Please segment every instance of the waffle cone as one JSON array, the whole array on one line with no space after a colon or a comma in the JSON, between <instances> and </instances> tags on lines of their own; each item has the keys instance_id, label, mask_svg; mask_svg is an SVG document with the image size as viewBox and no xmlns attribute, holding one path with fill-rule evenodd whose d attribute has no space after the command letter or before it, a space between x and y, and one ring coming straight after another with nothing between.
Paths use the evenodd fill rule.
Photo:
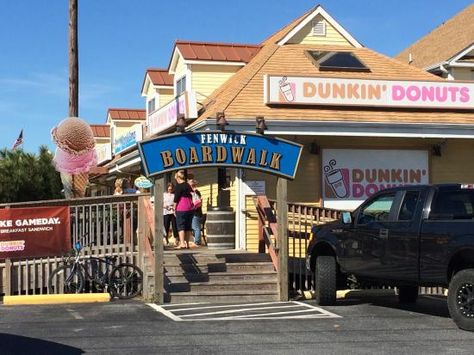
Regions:
<instances>
[{"instance_id":1,"label":"waffle cone","mask_svg":"<svg viewBox=\"0 0 474 355\"><path fill-rule=\"evenodd\" d=\"M83 173L79 174L74 174L72 177L73 181L72 188L74 197L78 198L80 197L84 197L85 195L86 190L89 183L89 174L87 173Z\"/></svg>"}]
</instances>

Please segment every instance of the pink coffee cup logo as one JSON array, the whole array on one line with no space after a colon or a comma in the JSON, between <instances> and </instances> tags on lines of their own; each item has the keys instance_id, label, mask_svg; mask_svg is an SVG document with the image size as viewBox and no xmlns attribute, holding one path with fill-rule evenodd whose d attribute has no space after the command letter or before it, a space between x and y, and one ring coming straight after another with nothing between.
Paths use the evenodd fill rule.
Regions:
<instances>
[{"instance_id":1,"label":"pink coffee cup logo","mask_svg":"<svg viewBox=\"0 0 474 355\"><path fill-rule=\"evenodd\" d=\"M291 83L287 81L287 77L285 75L279 82L280 96L279 94L280 100L280 101L293 102L295 99L295 83Z\"/></svg>"}]
</instances>

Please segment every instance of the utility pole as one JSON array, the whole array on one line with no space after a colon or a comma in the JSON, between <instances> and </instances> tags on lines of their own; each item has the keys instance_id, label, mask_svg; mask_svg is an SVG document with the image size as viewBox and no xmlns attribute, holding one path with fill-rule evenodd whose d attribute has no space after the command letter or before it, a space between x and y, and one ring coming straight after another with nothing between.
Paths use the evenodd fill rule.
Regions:
<instances>
[{"instance_id":1,"label":"utility pole","mask_svg":"<svg viewBox=\"0 0 474 355\"><path fill-rule=\"evenodd\" d=\"M69 117L78 117L79 113L78 104L79 93L78 92L79 81L78 74L78 35L77 37L78 29L77 22L78 4L78 0L69 0Z\"/></svg>"}]
</instances>

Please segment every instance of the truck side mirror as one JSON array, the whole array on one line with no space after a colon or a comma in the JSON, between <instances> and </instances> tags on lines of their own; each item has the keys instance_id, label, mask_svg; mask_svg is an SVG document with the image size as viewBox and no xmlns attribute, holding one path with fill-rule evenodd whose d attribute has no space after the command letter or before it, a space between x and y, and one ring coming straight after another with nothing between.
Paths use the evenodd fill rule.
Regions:
<instances>
[{"instance_id":1,"label":"truck side mirror","mask_svg":"<svg viewBox=\"0 0 474 355\"><path fill-rule=\"evenodd\" d=\"M346 212L342 212L342 220L343 224L352 224L352 217L350 212L344 211Z\"/></svg>"}]
</instances>

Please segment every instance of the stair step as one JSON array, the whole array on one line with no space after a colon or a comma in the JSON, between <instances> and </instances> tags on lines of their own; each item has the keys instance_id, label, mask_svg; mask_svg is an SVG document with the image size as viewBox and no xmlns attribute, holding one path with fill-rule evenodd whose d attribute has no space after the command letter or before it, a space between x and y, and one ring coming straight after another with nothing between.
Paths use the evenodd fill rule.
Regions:
<instances>
[{"instance_id":1,"label":"stair step","mask_svg":"<svg viewBox=\"0 0 474 355\"><path fill-rule=\"evenodd\" d=\"M272 263L270 262L234 262L236 263L232 263L226 264L226 268L225 271L234 272L241 271L239 272L247 271L245 272L252 271L259 271L263 272L268 271L274 271L274 267Z\"/></svg>"},{"instance_id":2,"label":"stair step","mask_svg":"<svg viewBox=\"0 0 474 355\"><path fill-rule=\"evenodd\" d=\"M250 280L251 281L245 280L228 280L221 282L205 282L189 283L190 291L202 292L207 291L231 291L240 292L257 290L262 291L266 290L269 291L273 291L277 290L278 284L274 281L270 281L266 282Z\"/></svg>"},{"instance_id":3,"label":"stair step","mask_svg":"<svg viewBox=\"0 0 474 355\"><path fill-rule=\"evenodd\" d=\"M165 277L172 283L179 282L201 282L214 281L214 282L230 280L247 280L270 281L276 281L278 274L274 271L251 271L245 272L223 272L201 273L185 273L181 272L173 273L167 273Z\"/></svg>"},{"instance_id":4,"label":"stair step","mask_svg":"<svg viewBox=\"0 0 474 355\"><path fill-rule=\"evenodd\" d=\"M209 291L191 292L172 292L168 294L165 302L176 303L206 302L223 303L247 302L276 301L279 299L278 292L274 291L265 291L253 290L255 291L241 292Z\"/></svg>"}]
</instances>

